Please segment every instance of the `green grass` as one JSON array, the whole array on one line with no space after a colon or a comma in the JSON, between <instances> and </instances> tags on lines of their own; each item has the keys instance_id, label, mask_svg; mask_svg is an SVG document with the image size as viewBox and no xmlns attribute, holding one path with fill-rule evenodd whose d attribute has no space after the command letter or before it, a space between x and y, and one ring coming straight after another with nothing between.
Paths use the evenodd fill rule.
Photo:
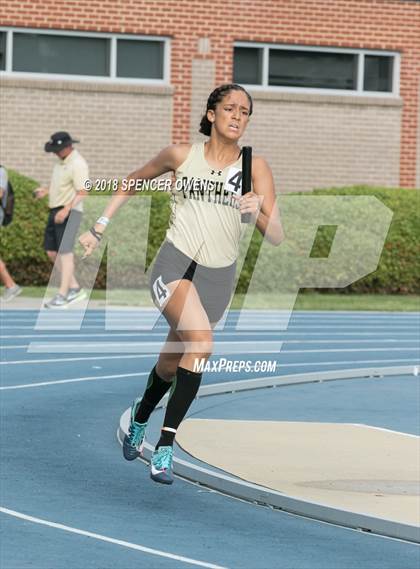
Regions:
<instances>
[{"instance_id":1,"label":"green grass","mask_svg":"<svg viewBox=\"0 0 420 569\"><path fill-rule=\"evenodd\" d=\"M414 295L351 294L340 294L300 293L294 306L294 310L309 310L374 311L420 311L420 295ZM113 299L116 304L127 305L152 306L149 289L131 290L127 289L113 292ZM279 306L273 300L273 294L248 295L247 308L273 309ZM25 287L22 296L36 298L43 297L46 291L46 287ZM106 300L106 294L105 290L92 290L91 300ZM241 308L245 296L239 294L234 297L232 308Z\"/></svg>"},{"instance_id":2,"label":"green grass","mask_svg":"<svg viewBox=\"0 0 420 569\"><path fill-rule=\"evenodd\" d=\"M294 310L311 310L352 311L420 311L420 296L416 295L393 295L367 294L345 294L329 293L324 294L309 292L311 293L299 293L296 302L294 306ZM274 309L281 309L288 305L282 305L273 301L273 295L261 295L251 295L246 304L246 308ZM244 295L236 295L233 302L233 308L239 308L242 306Z\"/></svg>"}]
</instances>

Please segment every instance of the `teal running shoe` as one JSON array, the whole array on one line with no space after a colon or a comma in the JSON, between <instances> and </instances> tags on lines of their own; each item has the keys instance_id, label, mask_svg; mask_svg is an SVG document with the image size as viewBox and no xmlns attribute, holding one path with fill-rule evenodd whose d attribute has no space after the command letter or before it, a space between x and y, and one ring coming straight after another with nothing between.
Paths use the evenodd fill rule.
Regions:
<instances>
[{"instance_id":1,"label":"teal running shoe","mask_svg":"<svg viewBox=\"0 0 420 569\"><path fill-rule=\"evenodd\" d=\"M153 452L151 459L151 478L156 482L169 485L173 483L172 460L173 462L173 450L172 446L162 446Z\"/></svg>"},{"instance_id":2,"label":"teal running shoe","mask_svg":"<svg viewBox=\"0 0 420 569\"><path fill-rule=\"evenodd\" d=\"M135 460L137 458L142 455L142 453L147 423L139 423L134 420L136 415L136 413L141 401L141 396L132 403L130 423L128 434L124 436L123 447L123 454L125 459L129 461Z\"/></svg>"}]
</instances>

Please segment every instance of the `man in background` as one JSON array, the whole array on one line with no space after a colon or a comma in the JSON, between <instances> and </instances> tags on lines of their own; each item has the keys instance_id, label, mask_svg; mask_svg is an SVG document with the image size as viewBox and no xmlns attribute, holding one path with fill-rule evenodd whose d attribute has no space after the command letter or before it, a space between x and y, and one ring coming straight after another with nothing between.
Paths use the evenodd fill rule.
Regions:
<instances>
[{"instance_id":1,"label":"man in background","mask_svg":"<svg viewBox=\"0 0 420 569\"><path fill-rule=\"evenodd\" d=\"M3 294L0 298L2 302L8 302L17 296L22 293L22 288L18 285L17 285L8 271L5 263L4 263L0 257L0 278L5 287ZM8 175L6 169L2 166L0 166L0 225L2 227L5 213L4 212L6 207L8 190L9 185L8 182Z\"/></svg>"},{"instance_id":2,"label":"man in background","mask_svg":"<svg viewBox=\"0 0 420 569\"><path fill-rule=\"evenodd\" d=\"M55 154L59 160L54 166L49 189L41 187L37 188L34 192L35 197L40 199L48 195L50 210L44 238L44 247L49 258L56 266L60 273L60 286L57 294L43 306L47 308L65 308L70 304L86 298L86 294L80 286L75 277L73 248L82 217L82 201L85 195L85 182L89 178L88 165L82 155L72 146L79 141L73 139L68 132L61 131L53 134L44 147L46 152Z\"/></svg>"}]
</instances>

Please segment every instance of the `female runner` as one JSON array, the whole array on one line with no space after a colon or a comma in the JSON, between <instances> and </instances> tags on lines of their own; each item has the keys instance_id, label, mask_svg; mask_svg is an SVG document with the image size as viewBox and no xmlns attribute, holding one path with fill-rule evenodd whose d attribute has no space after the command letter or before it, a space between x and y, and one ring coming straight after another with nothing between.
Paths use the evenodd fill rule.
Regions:
<instances>
[{"instance_id":1,"label":"female runner","mask_svg":"<svg viewBox=\"0 0 420 569\"><path fill-rule=\"evenodd\" d=\"M149 180L168 172L175 172L176 185L172 192L172 216L166 238L153 265L150 283L153 301L166 318L170 328L165 344L151 373L144 394L133 401L129 430L123 442L123 455L128 460L133 460L140 455L149 417L166 392L171 389L160 437L151 460L151 478L156 482L172 484L173 444L176 432L198 391L202 376L197 370L197 362L205 362L212 353L213 329L222 316L231 298L241 234L241 214L249 213L257 228L271 244L278 245L283 237L275 196L272 173L266 161L259 156L252 159L252 177L253 191L241 196L240 188L241 172L241 149L238 143L246 128L253 110L253 102L247 91L237 84L225 84L215 89L208 98L206 111L200 123L200 132L210 138L206 142L174 145L164 149L148 163L128 176L129 180ZM130 196L117 191L94 226L79 238L87 256L96 248L110 219Z\"/></svg>"}]
</instances>

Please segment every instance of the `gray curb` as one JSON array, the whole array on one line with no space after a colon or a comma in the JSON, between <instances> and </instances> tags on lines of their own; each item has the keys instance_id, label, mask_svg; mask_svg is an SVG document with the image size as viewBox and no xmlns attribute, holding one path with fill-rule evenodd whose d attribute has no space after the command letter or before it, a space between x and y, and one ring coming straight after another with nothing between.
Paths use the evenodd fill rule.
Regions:
<instances>
[{"instance_id":1,"label":"gray curb","mask_svg":"<svg viewBox=\"0 0 420 569\"><path fill-rule=\"evenodd\" d=\"M174 458L174 473L181 477L231 496L298 515L346 527L412 542L420 543L420 528L390 520L338 509L323 504L303 500L211 470L181 459ZM243 380L204 386L199 391L199 397L257 389L327 381L417 374L417 366L400 366L377 368L353 369L290 375L281 377L277 376L248 380ZM117 435L120 445L129 428L130 407L121 416ZM149 461L154 448L146 442L144 448L144 458ZM159 404L158 409L165 406L167 397Z\"/></svg>"}]
</instances>

